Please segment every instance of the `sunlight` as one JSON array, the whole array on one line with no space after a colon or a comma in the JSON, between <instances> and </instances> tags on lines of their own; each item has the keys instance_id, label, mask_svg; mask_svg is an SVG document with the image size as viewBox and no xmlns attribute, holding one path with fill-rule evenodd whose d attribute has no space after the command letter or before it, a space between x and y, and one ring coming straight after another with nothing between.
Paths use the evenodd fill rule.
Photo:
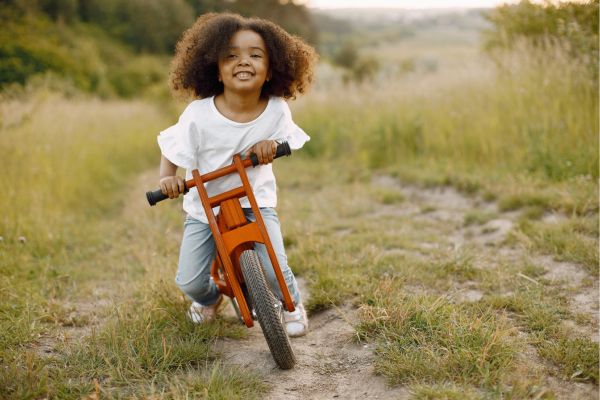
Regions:
<instances>
[{"instance_id":1,"label":"sunlight","mask_svg":"<svg viewBox=\"0 0 600 400\"><path fill-rule=\"evenodd\" d=\"M426 0L422 1L408 0L310 0L306 2L308 7L324 9L351 8L390 8L413 9L428 9L463 8L489 8L508 3L516 3L519 1L513 0ZM544 1L532 1L535 3Z\"/></svg>"}]
</instances>

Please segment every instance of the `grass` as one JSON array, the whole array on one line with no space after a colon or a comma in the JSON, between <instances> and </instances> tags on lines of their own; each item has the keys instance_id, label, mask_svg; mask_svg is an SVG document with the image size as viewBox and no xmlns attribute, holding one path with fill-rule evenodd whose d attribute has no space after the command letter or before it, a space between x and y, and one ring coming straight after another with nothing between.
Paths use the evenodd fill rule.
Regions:
<instances>
[{"instance_id":1,"label":"grass","mask_svg":"<svg viewBox=\"0 0 600 400\"><path fill-rule=\"evenodd\" d=\"M597 129L598 115L597 85L587 79L585 67L571 61L565 50L557 47L550 54L528 49L505 59L499 71L479 59L468 58L461 69L447 69L431 74L422 73L376 82L371 86L347 87L326 87L296 106L296 119L313 137L306 150L309 154L330 157L341 154L368 168L385 168L418 181L453 185L467 192L487 192L499 198L502 211L536 204L548 209L560 209L581 214L597 211L598 143ZM342 105L331 101L325 91L344 94L345 101ZM553 182L552 187L539 191L548 182ZM363 98L369 98L368 105L363 102Z\"/></svg>"},{"instance_id":2,"label":"grass","mask_svg":"<svg viewBox=\"0 0 600 400\"><path fill-rule=\"evenodd\" d=\"M519 230L515 234L523 242L531 248L540 252L554 255L557 260L574 262L583 265L592 275L597 277L599 272L598 233L597 221L592 218L580 218L576 217L552 224L541 222L525 220L519 224Z\"/></svg>"},{"instance_id":3,"label":"grass","mask_svg":"<svg viewBox=\"0 0 600 400\"><path fill-rule=\"evenodd\" d=\"M498 70L487 64L464 62L465 70L439 69L360 86L324 86L296 105L295 120L313 137L302 153L279 165L280 211L291 267L309 283L311 295L306 307L313 313L346 302L362 307L356 337L377 343L376 369L394 384L406 385L415 398L552 398L556 384L578 391L572 382L598 383L598 345L587 336L570 329L565 320L574 321L577 328L589 330L591 316L574 313L568 296L597 283L598 203L598 98L579 68L558 49L554 55L519 54L521 61L507 58ZM210 346L216 336L241 337L244 331L225 320L199 329L182 319L186 303L169 277L173 276L181 222L178 204L151 211L143 207L142 183L132 180L159 159L154 136L177 117L174 111L142 101L108 101L41 91L20 96L3 96L0 144L4 168L0 183L8 191L0 199L0 371L0 398L154 397L159 398L258 398L268 390L257 374L220 365ZM400 185L377 184L373 171L426 187L452 185L467 195L468 210L450 210L444 204L410 198ZM495 218L510 218L517 214L512 240L482 246L464 233ZM548 254L582 268L589 277L576 287L545 279L549 269L535 261L538 254ZM496 202L497 212L484 211L477 207L479 199ZM476 292L475 301L460 297L464 292ZM85 306L99 299L101 304L86 311ZM552 214L562 216L553 222L545 217Z\"/></svg>"},{"instance_id":4,"label":"grass","mask_svg":"<svg viewBox=\"0 0 600 400\"><path fill-rule=\"evenodd\" d=\"M508 244L501 240L493 246L479 246L468 242L461 248L452 247L452 235L475 224L484 224L492 218L507 218L503 212L492 212L477 208L454 211L455 216L440 223L435 213L422 213L417 205L423 202L404 195L403 201L390 208L381 208L381 184L377 179L366 180L359 174L354 181L355 167L296 157L285 161L279 172L282 200L280 213L285 236L289 238L288 254L291 267L308 281L311 292L309 307L312 313L349 301L361 307L361 317L356 327L358 338L377 343L376 370L393 383L409 387L414 398L453 398L467 392L472 398L555 398L546 377L555 374L566 386L575 380L595 384L594 377L598 370L593 363L593 341L570 330L565 321L578 319L570 307L567 288L545 278L549 267L536 262L535 250L521 248L518 260L512 252L504 254L500 249ZM580 216L572 226L574 230L593 236L595 227L591 218ZM476 291L482 300L465 300L460 294L466 291ZM542 361L523 356L532 345ZM346 200L344 208L337 203L343 194ZM571 337L579 346L564 341ZM439 208L448 212L442 203Z\"/></svg>"},{"instance_id":5,"label":"grass","mask_svg":"<svg viewBox=\"0 0 600 400\"><path fill-rule=\"evenodd\" d=\"M497 308L514 312L518 319L531 334L531 343L539 349L540 356L548 360L558 367L558 373L566 379L587 382L598 383L599 348L598 343L571 331L564 326L562 321L573 317L568 309L568 301L557 289L547 288L539 285L532 287L523 284L514 294L507 297L488 297L487 302Z\"/></svg>"},{"instance_id":6,"label":"grass","mask_svg":"<svg viewBox=\"0 0 600 400\"><path fill-rule=\"evenodd\" d=\"M561 322L568 314L564 297L554 297L546 292L543 287L532 287L524 286L515 293L507 297L491 297L487 301L495 307L511 311L518 314L528 330L534 333L546 336L553 336L559 333Z\"/></svg>"},{"instance_id":7,"label":"grass","mask_svg":"<svg viewBox=\"0 0 600 400\"><path fill-rule=\"evenodd\" d=\"M206 372L199 376L196 371L192 371L171 383L167 392L159 392L155 393L149 391L143 395L150 397L157 397L161 396L167 399L195 398L215 400L231 400L259 399L263 397L263 393L268 389L255 374L244 369L225 367L218 363L213 366L206 369Z\"/></svg>"},{"instance_id":8,"label":"grass","mask_svg":"<svg viewBox=\"0 0 600 400\"><path fill-rule=\"evenodd\" d=\"M412 399L417 400L473 400L479 398L475 392L472 389L463 387L456 385L436 385L432 386L424 385L420 385L412 388Z\"/></svg>"},{"instance_id":9,"label":"grass","mask_svg":"<svg viewBox=\"0 0 600 400\"><path fill-rule=\"evenodd\" d=\"M540 355L545 358L562 367L560 372L563 377L567 379L598 384L598 369L599 359L598 355L600 351L598 343L585 338L576 338L562 337L555 341L547 341L540 345Z\"/></svg>"},{"instance_id":10,"label":"grass","mask_svg":"<svg viewBox=\"0 0 600 400\"><path fill-rule=\"evenodd\" d=\"M458 384L470 384L489 388L498 385L501 379L513 365L516 348L514 344L514 330L491 310L474 308L468 305L459 305L453 304L443 297L437 298L429 296L403 296L400 288L383 282L374 294L374 305L363 308L361 320L356 330L361 339L375 338L379 344L377 351L376 371L386 375L392 383L454 382Z\"/></svg>"},{"instance_id":11,"label":"grass","mask_svg":"<svg viewBox=\"0 0 600 400\"><path fill-rule=\"evenodd\" d=\"M135 296L126 297L105 316L106 322L98 327L93 326L86 337L73 341L57 338L53 340L52 353L45 357L35 350L37 345L35 341L30 346L31 350L13 346L2 355L10 369L4 369L0 375L1 394L3 398L15 398L49 396L64 398L76 398L98 391L106 397L139 396L144 397L155 390L154 395L164 398L176 398L181 393L191 392L199 388L206 392L206 398L244 398L265 389L259 376L219 366L209 375L216 356L212 352L212 344L216 338L225 336L235 338L243 337L246 333L245 329L229 321L222 320L208 326L196 327L184 318L187 304L172 282L168 284L161 280L165 273L173 272L163 270L143 273L145 284L124 281L123 289L127 288ZM53 335L53 328L40 322L45 335ZM149 243L139 243L145 247Z\"/></svg>"},{"instance_id":12,"label":"grass","mask_svg":"<svg viewBox=\"0 0 600 400\"><path fill-rule=\"evenodd\" d=\"M543 219L545 215L554 214L572 216L574 220L597 226L598 212L598 107L597 84L589 75L586 68L570 59L566 50L558 46L546 52L524 47L502 58L493 66L472 54L459 64L431 72L418 71L388 79L375 80L371 85L342 86L334 81L321 84L310 97L295 106L295 120L313 137L303 151L317 160L324 158L342 161L338 154L367 170L383 171L405 182L427 187L450 185L471 196L479 196L486 201L496 201L498 212L514 212L522 215L515 238L532 252L553 255L555 259L583 264L593 276L598 276L598 234L590 227L586 228L589 234L579 232L575 222L553 224ZM464 217L464 225L481 225L494 217L493 212L472 211ZM380 203L402 203L387 194L391 188L378 188L380 195L374 200ZM328 93L343 93L344 103L334 102ZM403 47L407 58L423 56ZM435 210L437 205L422 205L424 213Z\"/></svg>"},{"instance_id":13,"label":"grass","mask_svg":"<svg viewBox=\"0 0 600 400\"><path fill-rule=\"evenodd\" d=\"M9 99L2 103L3 124L0 145L5 156L2 184L12 187L1 201L0 206L4 211L0 224L5 246L17 244L19 237L24 237L30 245L43 253L43 243L64 241L64 234L59 228L73 222L70 214L64 215L64 209L89 217L104 215L115 207L111 202L115 188L124 183L138 171L145 169L158 157L157 147L151 138L159 128L170 121L169 115L144 102L106 101L81 98L66 99L54 93L38 92L32 98L20 99ZM16 175L24 178L8 184ZM80 121L86 117L85 124Z\"/></svg>"},{"instance_id":14,"label":"grass","mask_svg":"<svg viewBox=\"0 0 600 400\"><path fill-rule=\"evenodd\" d=\"M172 257L177 251L178 233L182 222L178 204L151 210L143 205L143 193L152 183L138 182L140 173L155 165L159 155L153 137L174 119L168 109L146 102L102 101L84 97L68 98L49 92L38 92L29 97L16 97L2 103L3 129L0 141L6 167L1 183L16 188L0 200L3 209L0 260L0 398L30 398L135 397L176 398L191 393L202 398L255 398L266 389L259 376L216 364L211 345L217 337L242 337L246 331L226 320L199 329L184 319L185 300L170 278L174 274Z\"/></svg>"},{"instance_id":15,"label":"grass","mask_svg":"<svg viewBox=\"0 0 600 400\"><path fill-rule=\"evenodd\" d=\"M550 181L542 176L529 174L518 171L507 172L502 170L484 171L478 168L473 168L463 172L457 168L451 168L443 163L427 162L419 160L399 165L391 165L385 169L389 173L405 182L419 185L424 187L451 186L469 195L479 195L484 201L497 201L499 211L512 211L525 210L529 208L537 208L537 213L544 212L557 212L569 215L592 216L598 212L597 194L598 186L591 176L578 176L561 181Z\"/></svg>"},{"instance_id":16,"label":"grass","mask_svg":"<svg viewBox=\"0 0 600 400\"><path fill-rule=\"evenodd\" d=\"M146 168L153 156L152 147L140 139L146 136L147 130L167 121L167 116L157 112L153 106L139 102L104 102L94 99L68 99L51 92L38 92L28 97L7 99L1 103L3 119L0 147L3 155L3 172L0 183L11 189L1 198L0 236L4 237L0 245L4 250L0 252L1 316L2 332L8 332L1 345L9 347L29 341L40 331L40 325L35 323L52 299L62 297L74 283L72 276L79 262L98 252L98 248L106 245L101 233L88 225L108 216L124 202L115 196L115 190L138 170Z\"/></svg>"},{"instance_id":17,"label":"grass","mask_svg":"<svg viewBox=\"0 0 600 400\"><path fill-rule=\"evenodd\" d=\"M479 225L483 225L496 217L496 213L477 210L474 210L467 213L464 218L464 226Z\"/></svg>"},{"instance_id":18,"label":"grass","mask_svg":"<svg viewBox=\"0 0 600 400\"><path fill-rule=\"evenodd\" d=\"M78 346L63 349L64 355L56 360L62 369L73 374L72 381L77 382L77 376L111 383L105 390L106 394L119 396L145 394L145 382L151 382L155 389L163 389L180 380L180 374L190 374L193 370L202 375L208 372L204 369L215 359L210 348L216 337L228 336L238 338L245 335L245 331L238 325L233 325L224 321L207 326L197 327L185 319L186 303L172 286L159 282L147 290L144 297L130 304L114 309L107 319L107 323L99 332L94 333ZM255 386L259 382L256 376L245 379L246 385ZM198 386L202 383L208 388L212 386L211 382L202 382L196 379L192 386ZM211 379L225 379L227 373L219 377L211 376Z\"/></svg>"},{"instance_id":19,"label":"grass","mask_svg":"<svg viewBox=\"0 0 600 400\"><path fill-rule=\"evenodd\" d=\"M377 191L378 201L382 204L387 205L391 205L400 203L405 200L404 196L400 193L396 191L388 189L382 190Z\"/></svg>"}]
</instances>

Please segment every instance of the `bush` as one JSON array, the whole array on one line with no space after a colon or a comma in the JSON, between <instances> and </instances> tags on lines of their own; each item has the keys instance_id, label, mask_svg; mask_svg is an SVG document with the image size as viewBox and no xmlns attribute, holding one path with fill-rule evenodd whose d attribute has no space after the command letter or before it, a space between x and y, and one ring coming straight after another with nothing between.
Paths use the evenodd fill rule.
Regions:
<instances>
[{"instance_id":1,"label":"bush","mask_svg":"<svg viewBox=\"0 0 600 400\"><path fill-rule=\"evenodd\" d=\"M489 51L497 49L512 49L521 41L525 39L536 47L546 48L560 42L570 49L570 56L586 62L597 78L598 66L598 56L599 0L592 0L584 3L562 2L555 4L548 1L543 4L534 4L527 0L523 0L515 5L507 4L496 8L484 16L492 24L492 28L486 31L484 47Z\"/></svg>"},{"instance_id":2,"label":"bush","mask_svg":"<svg viewBox=\"0 0 600 400\"><path fill-rule=\"evenodd\" d=\"M57 27L45 18L36 18L26 17L18 20L4 21L3 29L0 33L0 86L13 82L24 84L29 77L38 74L48 71L54 71L69 77L75 82L77 86L85 90L93 90L94 82L98 80L99 69L98 58L90 49L70 40L70 33L56 28Z\"/></svg>"},{"instance_id":3,"label":"bush","mask_svg":"<svg viewBox=\"0 0 600 400\"><path fill-rule=\"evenodd\" d=\"M103 96L117 95L125 97L131 97L162 80L166 82L168 63L157 56L147 55L136 55L125 46L111 39L102 31L89 25L79 23L68 26L55 23L42 15L23 15L3 13L0 18L4 23L0 35L0 89L15 83L24 85L36 77L52 75L64 81L66 86L72 86L82 91L97 93Z\"/></svg>"},{"instance_id":4,"label":"bush","mask_svg":"<svg viewBox=\"0 0 600 400\"><path fill-rule=\"evenodd\" d=\"M165 68L167 64L156 57L148 56L140 56L133 59L121 68L116 68L109 71L108 78L111 85L119 96L129 98L135 97L140 95L141 90L161 81L166 81L166 77Z\"/></svg>"},{"instance_id":5,"label":"bush","mask_svg":"<svg viewBox=\"0 0 600 400\"><path fill-rule=\"evenodd\" d=\"M377 59L371 56L361 56L358 51L356 46L353 42L349 41L344 43L340 49L335 54L332 59L332 62L336 65L346 69L346 73L344 76L344 81L354 80L360 82L371 79L373 78L379 69L379 63Z\"/></svg>"}]
</instances>

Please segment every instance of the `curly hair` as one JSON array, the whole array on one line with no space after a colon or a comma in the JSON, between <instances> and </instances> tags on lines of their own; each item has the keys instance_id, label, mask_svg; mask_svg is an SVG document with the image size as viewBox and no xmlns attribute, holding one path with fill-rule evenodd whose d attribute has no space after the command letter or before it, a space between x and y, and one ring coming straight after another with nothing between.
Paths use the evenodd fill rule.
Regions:
<instances>
[{"instance_id":1,"label":"curly hair","mask_svg":"<svg viewBox=\"0 0 600 400\"><path fill-rule=\"evenodd\" d=\"M218 62L223 53L228 47L231 39L235 33L241 30L250 30L259 34L264 40L269 57L271 79L262 86L261 97L276 96L288 99L305 92L313 81L315 64L318 56L313 48L298 37L291 35L274 23L260 18L245 18L237 14L225 13L208 13L199 17L191 28L185 31L177 45L175 55L171 64L170 83L174 95L181 97L205 98L223 93L224 89L223 83L218 80Z\"/></svg>"}]
</instances>

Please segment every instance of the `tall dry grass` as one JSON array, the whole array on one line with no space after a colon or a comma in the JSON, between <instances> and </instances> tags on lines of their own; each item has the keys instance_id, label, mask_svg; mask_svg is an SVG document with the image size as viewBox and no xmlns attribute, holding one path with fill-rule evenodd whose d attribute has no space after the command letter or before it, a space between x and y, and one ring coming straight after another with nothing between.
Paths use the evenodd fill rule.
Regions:
<instances>
[{"instance_id":1,"label":"tall dry grass","mask_svg":"<svg viewBox=\"0 0 600 400\"><path fill-rule=\"evenodd\" d=\"M190 388L206 384L182 375L171 381L172 367L182 372L203 348L187 348L188 327L181 317L174 325L170 315L184 312L179 298L169 297L164 305L154 296L123 308L132 318L110 324L105 330L59 360L45 365L33 352L23 351L24 345L36 339L45 320L59 324L62 311L53 312L52 300L60 304L68 290L78 286L85 268L96 271L92 277L111 273L111 279L121 273L142 276L147 265L167 264L176 250L173 240L152 254L147 251L163 239L163 231L149 235L162 221L149 227L139 223L132 233L123 226L120 213L127 197L120 198L135 175L155 164L159 154L153 136L175 119L176 114L148 102L69 97L41 90L23 97L0 98L0 155L2 162L0 212L0 357L15 370L4 369L3 382L40 382L40 386L24 392L40 397L64 390L51 385L70 385L74 376L88 378L86 361L98 359L96 376L109 376L123 383L157 374L173 393L184 394ZM303 153L326 158L343 157L365 168L417 167L434 174L449 170L466 176L475 172L484 179L510 179L521 176L540 181L551 186L576 181L593 188L598 177L598 93L582 67L571 61L558 46L551 55L525 48L501 59L497 66L489 62L466 63L462 68L410 73L393 80L346 87L334 77L296 105L295 119L313 138ZM395 234L345 242L349 248L346 252L341 241L331 252L331 243L321 242L323 248L307 241L295 256L308 275L310 262L355 267L348 255L372 241L399 241ZM342 283L316 266L313 305L317 310L319 298L331 300L331 288L335 287L338 302L351 295L362 272L348 274ZM336 198L342 213L334 223L360 216L371 199L350 207L346 198ZM166 358L164 342L157 332L167 321L173 329L168 335L177 340L167 346L176 350ZM67 386L71 397L79 397L93 389L89 381ZM131 344L142 337L149 339L150 353L131 354ZM586 202L597 209L597 191L585 191ZM464 381L488 382L487 374L465 375ZM323 184L308 176L307 191ZM500 348L497 359L506 367L503 356L511 347ZM359 260L370 265L374 255L368 251ZM157 288L147 287L140 292L155 295ZM58 377L46 374L52 370L65 371L69 370ZM383 194L382 202L401 201ZM178 214L169 220L169 227L176 226ZM146 316L155 322L147 332ZM307 229L303 219L297 238ZM160 307L174 312L154 314ZM22 398L13 390L4 394ZM542 197L529 199L545 204Z\"/></svg>"},{"instance_id":2,"label":"tall dry grass","mask_svg":"<svg viewBox=\"0 0 600 400\"><path fill-rule=\"evenodd\" d=\"M59 304L68 292L77 291L81 276L107 270L106 266L85 263L105 251L113 238L104 238L110 229L99 229L100 223L116 212L127 199L119 198L130 178L157 162L158 152L154 137L160 128L168 124L173 115L155 105L140 101L102 100L80 96L70 97L40 88L15 95L4 94L0 101L0 158L2 162L0 209L0 332L0 358L9 364L12 359L22 359L19 347L38 338L46 322L58 324L68 312Z\"/></svg>"},{"instance_id":3,"label":"tall dry grass","mask_svg":"<svg viewBox=\"0 0 600 400\"><path fill-rule=\"evenodd\" d=\"M316 155L341 155L373 168L415 163L464 172L481 171L485 174L530 174L552 183L582 177L597 179L598 175L598 107L597 84L589 75L588 69L569 58L566 50L557 45L553 50L544 52L522 45L518 50L498 57L496 65L490 61L466 62L462 68L440 70L434 73L406 74L395 80L381 80L372 85L346 86L334 83L317 90L297 107L296 119L313 137L306 152Z\"/></svg>"},{"instance_id":4,"label":"tall dry grass","mask_svg":"<svg viewBox=\"0 0 600 400\"><path fill-rule=\"evenodd\" d=\"M170 107L145 101L100 100L79 95L68 97L41 89L21 96L3 97L0 107L2 118L0 147L3 163L1 182L6 194L0 201L0 315L0 398L81 398L86 396L176 398L200 391L213 398L255 398L266 389L258 375L215 364L212 343L219 336L240 337L246 329L225 321L197 328L186 319L187 304L172 280L178 243L176 230L181 227L181 212L178 203L151 210L145 206L144 189L152 189L151 174L145 174L140 183L140 173L157 166L159 154L155 135L174 121L177 114Z\"/></svg>"},{"instance_id":5,"label":"tall dry grass","mask_svg":"<svg viewBox=\"0 0 600 400\"><path fill-rule=\"evenodd\" d=\"M0 234L6 243L16 241L18 237L24 237L30 242L44 242L57 240L63 232L62 228L70 223L85 224L85 216L97 216L116 208L114 194L127 184L127 179L156 162L160 154L154 138L159 131L170 123L174 116L147 102L114 100L106 101L95 98L68 98L56 93L42 90L22 97L0 99L0 152L2 160L0 183L5 192L0 198Z\"/></svg>"}]
</instances>

